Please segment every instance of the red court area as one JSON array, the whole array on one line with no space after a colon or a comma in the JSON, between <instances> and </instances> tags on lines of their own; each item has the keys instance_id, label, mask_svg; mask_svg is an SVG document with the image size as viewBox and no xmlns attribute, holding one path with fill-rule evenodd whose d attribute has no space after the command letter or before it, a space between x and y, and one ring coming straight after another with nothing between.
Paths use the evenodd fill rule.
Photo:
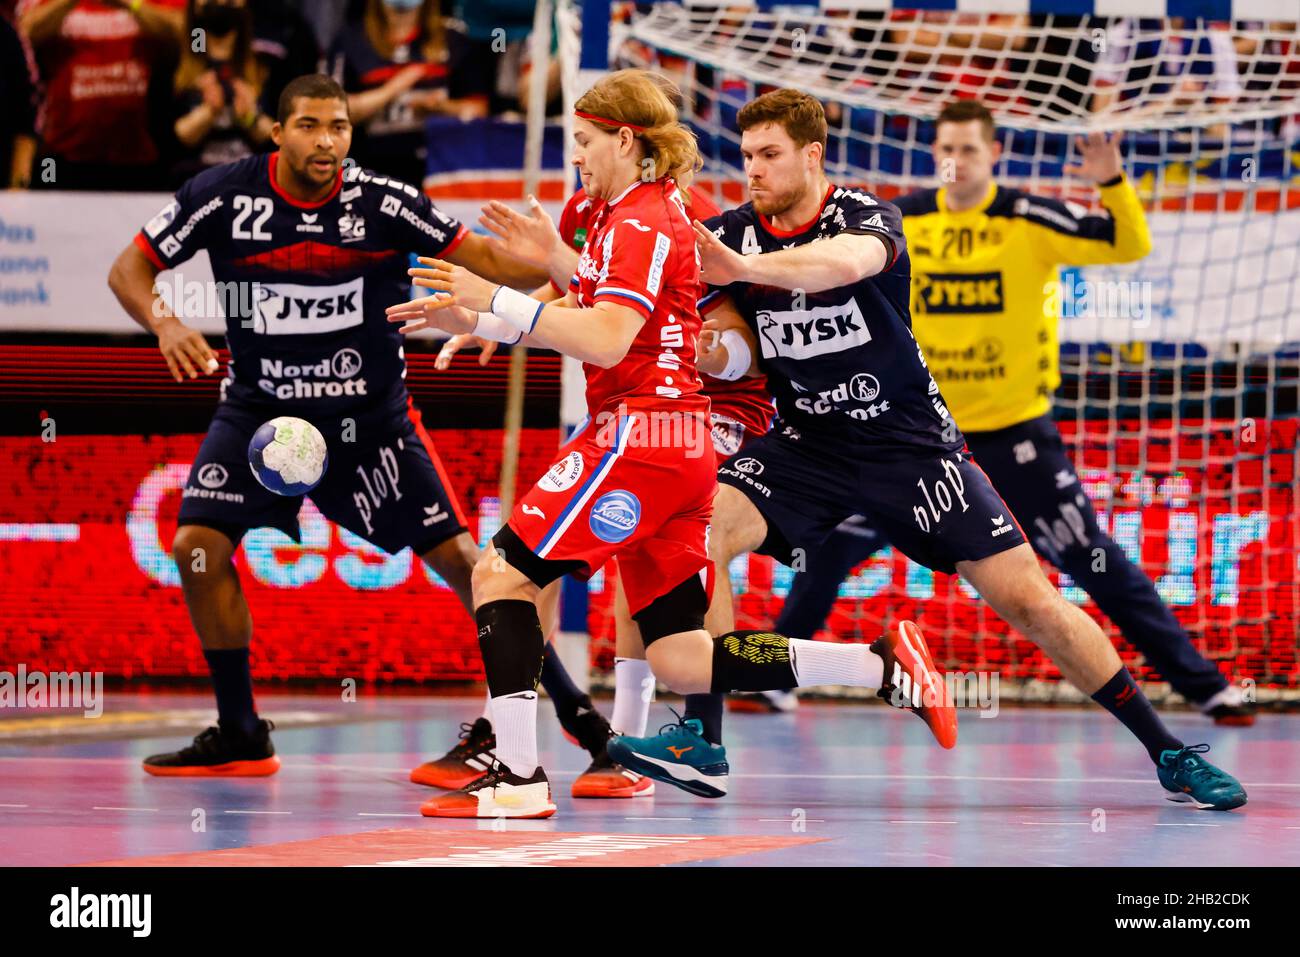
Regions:
<instances>
[{"instance_id":1,"label":"red court area","mask_svg":"<svg viewBox=\"0 0 1300 957\"><path fill-rule=\"evenodd\" d=\"M544 699L539 713L540 757L552 783L557 814L544 821L433 820L419 816L420 803L436 792L408 781L409 769L453 745L460 724L480 713L481 697L399 697L365 692L352 702L337 696L262 694L259 709L278 724L273 738L284 765L274 777L255 779L153 778L139 767L143 756L177 746L214 718L207 695L109 695L100 719L67 713L9 711L0 723L0 865L497 867L672 866L1116 866L1300 866L1300 715L1264 713L1253 728L1217 728L1195 713L1166 711L1169 726L1187 742L1210 742L1212 759L1241 778L1249 794L1249 805L1230 813L1199 812L1164 800L1145 753L1100 709L1002 707L994 713L962 711L961 739L953 752L937 748L922 722L881 705L804 702L792 715L727 715L725 733L732 773L728 796L706 801L661 784L653 796L616 800L573 800L568 789L587 764L587 755L565 741ZM652 705L651 726L670 719L669 699Z\"/></svg>"}]
</instances>

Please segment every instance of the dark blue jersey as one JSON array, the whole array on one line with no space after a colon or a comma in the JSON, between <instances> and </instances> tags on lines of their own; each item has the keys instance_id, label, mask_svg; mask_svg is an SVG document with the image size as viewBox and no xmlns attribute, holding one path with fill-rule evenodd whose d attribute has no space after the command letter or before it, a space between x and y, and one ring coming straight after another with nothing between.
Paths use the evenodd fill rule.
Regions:
<instances>
[{"instance_id":1,"label":"dark blue jersey","mask_svg":"<svg viewBox=\"0 0 1300 957\"><path fill-rule=\"evenodd\" d=\"M311 420L372 412L404 414L407 400L401 335L383 312L387 306L409 298L408 253L437 257L448 253L462 240L466 227L442 213L415 187L352 167L345 169L327 199L307 205L284 194L274 181L278 152L215 167L188 180L164 209L146 224L135 240L159 269L173 269L201 250L207 250L224 314L231 363L224 389L227 398L265 406L268 416L290 414ZM172 304L182 315L194 313L188 303Z\"/></svg>"},{"instance_id":2,"label":"dark blue jersey","mask_svg":"<svg viewBox=\"0 0 1300 957\"><path fill-rule=\"evenodd\" d=\"M848 285L815 293L744 283L713 289L700 303L703 314L725 294L729 295L757 337L760 369L765 373L778 410L778 428L789 427L809 438L820 436L855 455L869 454L875 457L908 457L917 453L960 449L965 443L950 417L912 333L909 309L910 267L898 208L863 191L830 187L817 217L793 231L781 231L748 203L705 222L725 245L745 255L773 252L846 233L876 235L889 247L889 262L884 272Z\"/></svg>"}]
</instances>

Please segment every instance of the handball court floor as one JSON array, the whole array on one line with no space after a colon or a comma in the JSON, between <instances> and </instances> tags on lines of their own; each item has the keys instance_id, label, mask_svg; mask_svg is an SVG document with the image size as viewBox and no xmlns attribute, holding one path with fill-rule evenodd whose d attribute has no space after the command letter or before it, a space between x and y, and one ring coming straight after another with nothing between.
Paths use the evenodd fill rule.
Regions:
<instances>
[{"instance_id":1,"label":"handball court floor","mask_svg":"<svg viewBox=\"0 0 1300 957\"><path fill-rule=\"evenodd\" d=\"M950 753L937 748L921 721L879 705L805 702L794 715L726 715L732 793L721 800L701 800L662 783L652 798L574 801L568 790L587 757L563 738L544 698L539 713L540 752L559 810L546 821L448 821L422 818L417 808L432 791L407 781L408 769L454 744L460 722L477 716L482 698L362 695L356 703L318 695L260 694L259 710L278 724L273 738L284 767L267 779L153 779L140 769L141 757L178 746L215 718L208 694L108 694L101 718L90 721L76 713L7 711L0 722L0 865L326 865L467 866L522 864L557 866L1005 865L1300 866L1300 714L1265 714L1249 729L1218 728L1190 712L1167 712L1168 723L1189 743L1210 742L1212 759L1244 780L1251 803L1234 813L1200 812L1164 801L1147 759L1119 725L1098 710L1003 708L994 719L963 711L959 745ZM670 719L671 699L652 705L651 729Z\"/></svg>"}]
</instances>

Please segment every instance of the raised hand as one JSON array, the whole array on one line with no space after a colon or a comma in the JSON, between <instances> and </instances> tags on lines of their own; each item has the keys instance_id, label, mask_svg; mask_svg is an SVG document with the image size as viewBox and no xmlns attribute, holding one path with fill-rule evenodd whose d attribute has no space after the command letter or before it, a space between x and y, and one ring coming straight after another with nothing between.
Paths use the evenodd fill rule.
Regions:
<instances>
[{"instance_id":1,"label":"raised hand","mask_svg":"<svg viewBox=\"0 0 1300 957\"><path fill-rule=\"evenodd\" d=\"M554 222L534 196L528 195L529 211L526 215L499 201L491 201L483 206L479 223L495 235L510 255L540 268L546 268L550 255L562 241Z\"/></svg>"},{"instance_id":2,"label":"raised hand","mask_svg":"<svg viewBox=\"0 0 1300 957\"><path fill-rule=\"evenodd\" d=\"M1093 132L1084 137L1076 137L1075 146L1081 158L1080 164L1065 167L1064 172L1068 175L1078 176L1094 183L1102 183L1113 179L1123 172L1122 161L1117 137L1108 138L1103 132Z\"/></svg>"},{"instance_id":3,"label":"raised hand","mask_svg":"<svg viewBox=\"0 0 1300 957\"><path fill-rule=\"evenodd\" d=\"M492 298L498 286L482 278L465 268L446 261L419 256L418 261L426 268L412 268L407 271L413 278L413 284L431 290L450 294L450 300L432 308L443 308L454 303L476 312L490 310ZM473 331L469 330L448 330L459 332ZM424 303L429 300L417 300Z\"/></svg>"}]
</instances>

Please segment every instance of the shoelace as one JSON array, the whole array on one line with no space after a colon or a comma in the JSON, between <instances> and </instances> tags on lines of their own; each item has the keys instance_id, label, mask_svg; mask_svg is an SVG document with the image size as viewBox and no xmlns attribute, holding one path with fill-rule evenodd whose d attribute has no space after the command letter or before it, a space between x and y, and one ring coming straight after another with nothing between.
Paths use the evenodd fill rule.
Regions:
<instances>
[{"instance_id":1,"label":"shoelace","mask_svg":"<svg viewBox=\"0 0 1300 957\"><path fill-rule=\"evenodd\" d=\"M669 708L670 712L675 716L676 722L661 726L659 730L659 735L679 735L688 734L694 737L695 732L686 725L686 720L680 714L670 707Z\"/></svg>"},{"instance_id":2,"label":"shoelace","mask_svg":"<svg viewBox=\"0 0 1300 957\"><path fill-rule=\"evenodd\" d=\"M498 760L494 760L486 775L466 786L464 790L471 793L483 788L496 786L510 771Z\"/></svg>"},{"instance_id":3,"label":"shoelace","mask_svg":"<svg viewBox=\"0 0 1300 957\"><path fill-rule=\"evenodd\" d=\"M1195 779L1209 777L1218 777L1218 770L1195 755L1207 753L1211 747L1206 743L1196 745L1186 746L1178 753L1177 762L1179 769L1186 772L1189 777Z\"/></svg>"},{"instance_id":4,"label":"shoelace","mask_svg":"<svg viewBox=\"0 0 1300 957\"><path fill-rule=\"evenodd\" d=\"M460 739L457 745L453 747L452 752L455 756L469 755L475 753L477 749L472 739L475 723L463 722L460 726Z\"/></svg>"},{"instance_id":5,"label":"shoelace","mask_svg":"<svg viewBox=\"0 0 1300 957\"><path fill-rule=\"evenodd\" d=\"M200 755L212 753L219 747L222 737L219 727L212 725L196 736L191 745L184 750Z\"/></svg>"}]
</instances>

